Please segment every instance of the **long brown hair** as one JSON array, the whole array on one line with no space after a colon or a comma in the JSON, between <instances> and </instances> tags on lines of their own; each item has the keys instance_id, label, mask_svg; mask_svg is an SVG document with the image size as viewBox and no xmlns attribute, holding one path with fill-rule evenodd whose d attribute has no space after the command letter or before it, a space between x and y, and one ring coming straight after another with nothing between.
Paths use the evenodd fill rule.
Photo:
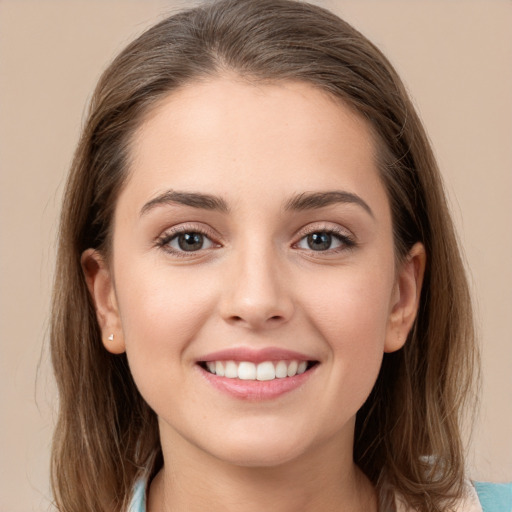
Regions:
<instances>
[{"instance_id":1,"label":"long brown hair","mask_svg":"<svg viewBox=\"0 0 512 512\"><path fill-rule=\"evenodd\" d=\"M353 459L384 495L386 487L398 492L412 506L423 512L443 510L462 492L464 461L460 431L462 410L472 388L476 359L472 315L467 283L439 172L424 129L396 72L379 50L351 26L323 8L289 0L220 0L166 18L134 41L112 62L99 81L69 175L62 211L51 328L52 358L60 395L60 407L52 454L52 482L57 507L61 512L122 510L136 477L161 465L161 451L155 414L141 397L133 381L124 355L111 355L104 348L80 264L81 252L93 246L108 255L113 213L129 162L131 137L148 111L173 90L208 76L217 76L228 71L257 82L296 80L310 83L347 103L370 122L378 155L378 165L391 205L397 261L401 260L416 241L424 244L427 254L427 267L417 319L403 350L385 355L377 383L357 417Z\"/></svg>"}]
</instances>

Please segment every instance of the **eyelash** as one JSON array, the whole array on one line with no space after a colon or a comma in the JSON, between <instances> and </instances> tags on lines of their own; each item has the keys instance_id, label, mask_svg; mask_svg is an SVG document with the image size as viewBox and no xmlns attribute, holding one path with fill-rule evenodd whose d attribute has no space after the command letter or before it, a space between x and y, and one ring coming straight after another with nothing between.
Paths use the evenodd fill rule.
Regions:
<instances>
[{"instance_id":1,"label":"eyelash","mask_svg":"<svg viewBox=\"0 0 512 512\"><path fill-rule=\"evenodd\" d=\"M305 230L299 233L300 239L292 245L297 246L300 242L309 236L317 233L328 234L339 241L342 245L340 247L323 251L315 251L312 249L302 249L308 252L316 253L318 255L323 255L336 254L344 251L351 250L357 247L357 243L355 239L347 234L346 231L329 226L319 227L317 226L313 228Z\"/></svg>"},{"instance_id":2,"label":"eyelash","mask_svg":"<svg viewBox=\"0 0 512 512\"><path fill-rule=\"evenodd\" d=\"M169 246L170 242L182 234L190 233L199 234L205 237L215 246L219 247L221 245L214 241L214 236L207 230L198 226L189 226L185 225L176 228L172 228L161 235L156 241L156 246L175 256L187 258L196 253L202 252L210 248L193 251L175 250ZM313 229L307 229L299 233L300 239L291 246L296 247L303 240L312 234L321 233L330 235L337 239L341 244L341 246L333 249L329 249L321 251L316 251L312 249L302 249L302 250L319 254L334 254L353 249L358 246L356 241L342 230L331 227L316 227Z\"/></svg>"},{"instance_id":3,"label":"eyelash","mask_svg":"<svg viewBox=\"0 0 512 512\"><path fill-rule=\"evenodd\" d=\"M161 235L156 241L156 246L173 255L174 256L185 258L208 249L204 249L197 251L184 251L176 250L170 247L170 242L181 235L189 233L199 234L211 241L214 246L220 246L214 240L215 237L207 230L198 226L190 226L186 225L184 226L180 226L176 228L172 228Z\"/></svg>"}]
</instances>

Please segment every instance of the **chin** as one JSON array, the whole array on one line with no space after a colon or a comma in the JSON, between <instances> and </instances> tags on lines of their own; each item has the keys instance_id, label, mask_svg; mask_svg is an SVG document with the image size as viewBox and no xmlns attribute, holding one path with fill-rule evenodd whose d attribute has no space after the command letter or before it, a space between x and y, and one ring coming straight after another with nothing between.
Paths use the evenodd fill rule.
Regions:
<instances>
[{"instance_id":1,"label":"chin","mask_svg":"<svg viewBox=\"0 0 512 512\"><path fill-rule=\"evenodd\" d=\"M282 466L293 461L297 461L316 450L323 442L315 436L311 436L307 429L295 432L289 428L271 428L267 427L237 430L239 431L230 430L220 442L210 443L207 447L204 443L202 448L217 458L225 462L239 467L256 468L269 468Z\"/></svg>"},{"instance_id":2,"label":"chin","mask_svg":"<svg viewBox=\"0 0 512 512\"><path fill-rule=\"evenodd\" d=\"M239 467L254 468L272 468L281 466L298 459L302 455L303 450L292 448L287 449L283 447L277 448L273 446L262 446L262 443L258 443L254 446L234 447L222 453L217 453L217 457L221 459L225 462Z\"/></svg>"}]
</instances>

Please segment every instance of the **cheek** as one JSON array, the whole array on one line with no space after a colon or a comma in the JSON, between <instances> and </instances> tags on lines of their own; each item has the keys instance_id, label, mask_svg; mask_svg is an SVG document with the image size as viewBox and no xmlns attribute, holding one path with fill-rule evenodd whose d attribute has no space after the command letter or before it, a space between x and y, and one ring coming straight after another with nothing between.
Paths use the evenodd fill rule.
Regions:
<instances>
[{"instance_id":1,"label":"cheek","mask_svg":"<svg viewBox=\"0 0 512 512\"><path fill-rule=\"evenodd\" d=\"M346 382L349 378L351 387L360 388L363 393L369 392L380 369L388 327L393 279L392 265L389 271L382 267L359 269L351 268L337 269L315 287L316 293L309 294L307 305L303 308L309 312L311 322L320 332L322 338L326 340L331 358L336 363L332 366L335 377Z\"/></svg>"},{"instance_id":2,"label":"cheek","mask_svg":"<svg viewBox=\"0 0 512 512\"><path fill-rule=\"evenodd\" d=\"M116 274L120 286L116 289L128 361L133 378L141 394L152 409L156 411L165 411L170 408L178 410L182 403L179 398L186 394L184 390L191 388L189 365L193 364L187 357L187 349L193 342L216 301L210 281L202 279L199 271L192 279L189 269L170 269L164 264L141 265L136 262L129 264L126 260Z\"/></svg>"},{"instance_id":3,"label":"cheek","mask_svg":"<svg viewBox=\"0 0 512 512\"><path fill-rule=\"evenodd\" d=\"M346 345L349 340L336 334L351 334L351 346L356 338L361 344L370 343L376 343L379 339L383 344L389 316L391 296L393 284L390 274L384 269L372 272L367 269L341 269L324 276L322 282L317 281L314 294L302 294L309 299L307 309L315 315L317 325L321 326L327 338L333 341L334 345L342 347Z\"/></svg>"},{"instance_id":4,"label":"cheek","mask_svg":"<svg viewBox=\"0 0 512 512\"><path fill-rule=\"evenodd\" d=\"M214 290L209 281L201 278L201 272L195 272L193 278L188 268L179 269L173 268L171 272L168 266L155 264L151 265L122 264L116 273L116 281L120 284L116 288L119 308L128 358L137 366L132 368L135 377L136 369L150 367L156 370L160 366L167 366L170 361L180 361L184 352L211 311L216 301Z\"/></svg>"}]
</instances>

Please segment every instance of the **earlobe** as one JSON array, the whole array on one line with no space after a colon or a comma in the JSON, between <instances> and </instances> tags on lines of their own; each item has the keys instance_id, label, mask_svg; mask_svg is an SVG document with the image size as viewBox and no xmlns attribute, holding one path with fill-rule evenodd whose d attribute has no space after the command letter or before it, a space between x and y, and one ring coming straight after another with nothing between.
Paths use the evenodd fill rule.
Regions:
<instances>
[{"instance_id":1,"label":"earlobe","mask_svg":"<svg viewBox=\"0 0 512 512\"><path fill-rule=\"evenodd\" d=\"M125 349L120 319L111 272L106 261L99 251L92 249L88 249L82 253L81 260L82 267L89 292L94 305L98 322L102 335L102 341L105 347L109 352L117 354L123 353Z\"/></svg>"},{"instance_id":2,"label":"earlobe","mask_svg":"<svg viewBox=\"0 0 512 512\"><path fill-rule=\"evenodd\" d=\"M419 305L424 274L426 263L426 252L423 244L418 242L413 246L402 265L397 276L391 308L387 335L385 344L384 351L389 353L400 349L405 344L408 334L414 323Z\"/></svg>"}]
</instances>

